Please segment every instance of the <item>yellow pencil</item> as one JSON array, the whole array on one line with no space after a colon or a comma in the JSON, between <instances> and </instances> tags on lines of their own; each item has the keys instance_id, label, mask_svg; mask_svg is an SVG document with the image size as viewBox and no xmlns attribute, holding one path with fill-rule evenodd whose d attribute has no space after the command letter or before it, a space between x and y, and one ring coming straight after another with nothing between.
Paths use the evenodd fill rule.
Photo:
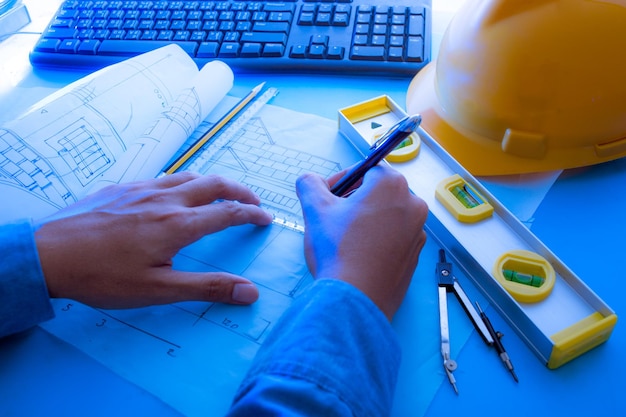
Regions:
<instances>
[{"instance_id":1,"label":"yellow pencil","mask_svg":"<svg viewBox=\"0 0 626 417\"><path fill-rule=\"evenodd\" d=\"M220 119L199 139L181 156L174 161L168 168L162 171L167 175L174 173L205 144L214 136L257 95L261 91L265 84L265 81L255 87Z\"/></svg>"}]
</instances>

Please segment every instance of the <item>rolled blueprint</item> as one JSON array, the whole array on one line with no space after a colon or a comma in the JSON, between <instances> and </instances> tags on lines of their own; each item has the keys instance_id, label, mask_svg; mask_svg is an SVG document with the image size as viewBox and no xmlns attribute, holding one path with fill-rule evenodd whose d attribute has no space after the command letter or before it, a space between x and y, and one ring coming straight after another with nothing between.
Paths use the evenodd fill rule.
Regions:
<instances>
[{"instance_id":1,"label":"rolled blueprint","mask_svg":"<svg viewBox=\"0 0 626 417\"><path fill-rule=\"evenodd\" d=\"M226 95L233 85L234 74L227 65L218 61L210 62L199 71L194 61L179 47L172 44L102 69L69 85L36 104L18 119L5 123L0 129L0 193L4 201L0 208L0 221L7 221L20 217L39 217L51 214L77 201L88 193L106 184L154 177L199 124Z\"/></svg>"},{"instance_id":2,"label":"rolled blueprint","mask_svg":"<svg viewBox=\"0 0 626 417\"><path fill-rule=\"evenodd\" d=\"M190 86L182 90L175 101L156 118L144 132L124 153L118 162L98 182L97 188L112 183L117 183L135 180L152 178L158 175L169 160L198 126L226 95L232 87L234 77L231 69L224 63L220 61L213 61L206 64L194 78Z\"/></svg>"}]
</instances>

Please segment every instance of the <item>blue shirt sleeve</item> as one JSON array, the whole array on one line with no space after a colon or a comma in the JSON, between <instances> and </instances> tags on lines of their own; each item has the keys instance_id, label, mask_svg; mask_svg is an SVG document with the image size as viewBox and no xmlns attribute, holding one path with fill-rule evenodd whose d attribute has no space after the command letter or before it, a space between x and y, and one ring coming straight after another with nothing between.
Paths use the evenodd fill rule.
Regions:
<instances>
[{"instance_id":1,"label":"blue shirt sleeve","mask_svg":"<svg viewBox=\"0 0 626 417\"><path fill-rule=\"evenodd\" d=\"M53 311L39 259L35 243L32 223L28 220L22 220L0 226L0 337L23 331L41 322L55 317Z\"/></svg>"},{"instance_id":2,"label":"blue shirt sleeve","mask_svg":"<svg viewBox=\"0 0 626 417\"><path fill-rule=\"evenodd\" d=\"M267 416L271 415L292 416L367 416L378 417L390 414L401 355L397 337L387 319L369 298L352 285L337 280L325 279L316 281L307 291L295 300L293 304L284 314L258 352L248 373L235 396L229 416Z\"/></svg>"}]
</instances>

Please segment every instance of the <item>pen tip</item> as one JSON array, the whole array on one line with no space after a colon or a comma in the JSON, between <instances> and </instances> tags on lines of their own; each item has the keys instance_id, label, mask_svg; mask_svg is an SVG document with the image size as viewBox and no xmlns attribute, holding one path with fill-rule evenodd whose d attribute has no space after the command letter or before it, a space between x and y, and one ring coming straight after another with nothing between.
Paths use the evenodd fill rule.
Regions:
<instances>
[{"instance_id":1,"label":"pen tip","mask_svg":"<svg viewBox=\"0 0 626 417\"><path fill-rule=\"evenodd\" d=\"M263 82L261 83L254 88L253 91L257 92L261 90L264 86L266 83L267 82Z\"/></svg>"}]
</instances>

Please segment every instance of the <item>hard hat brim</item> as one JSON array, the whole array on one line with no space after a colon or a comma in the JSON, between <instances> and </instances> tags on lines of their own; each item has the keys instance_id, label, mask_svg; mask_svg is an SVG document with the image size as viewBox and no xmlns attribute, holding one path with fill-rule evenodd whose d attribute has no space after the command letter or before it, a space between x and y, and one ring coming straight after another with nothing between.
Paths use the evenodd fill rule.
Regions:
<instances>
[{"instance_id":1,"label":"hard hat brim","mask_svg":"<svg viewBox=\"0 0 626 417\"><path fill-rule=\"evenodd\" d=\"M548 149L543 158L525 158L503 151L502 138L487 138L473 132L453 121L442 107L437 96L435 83L436 61L433 61L423 68L412 80L408 89L406 107L409 114L422 114L422 128L428 133L449 153L472 174L477 176L506 175L559 170L591 165L616 159L626 155L626 149L611 149L604 156L599 146L553 149Z\"/></svg>"}]
</instances>

